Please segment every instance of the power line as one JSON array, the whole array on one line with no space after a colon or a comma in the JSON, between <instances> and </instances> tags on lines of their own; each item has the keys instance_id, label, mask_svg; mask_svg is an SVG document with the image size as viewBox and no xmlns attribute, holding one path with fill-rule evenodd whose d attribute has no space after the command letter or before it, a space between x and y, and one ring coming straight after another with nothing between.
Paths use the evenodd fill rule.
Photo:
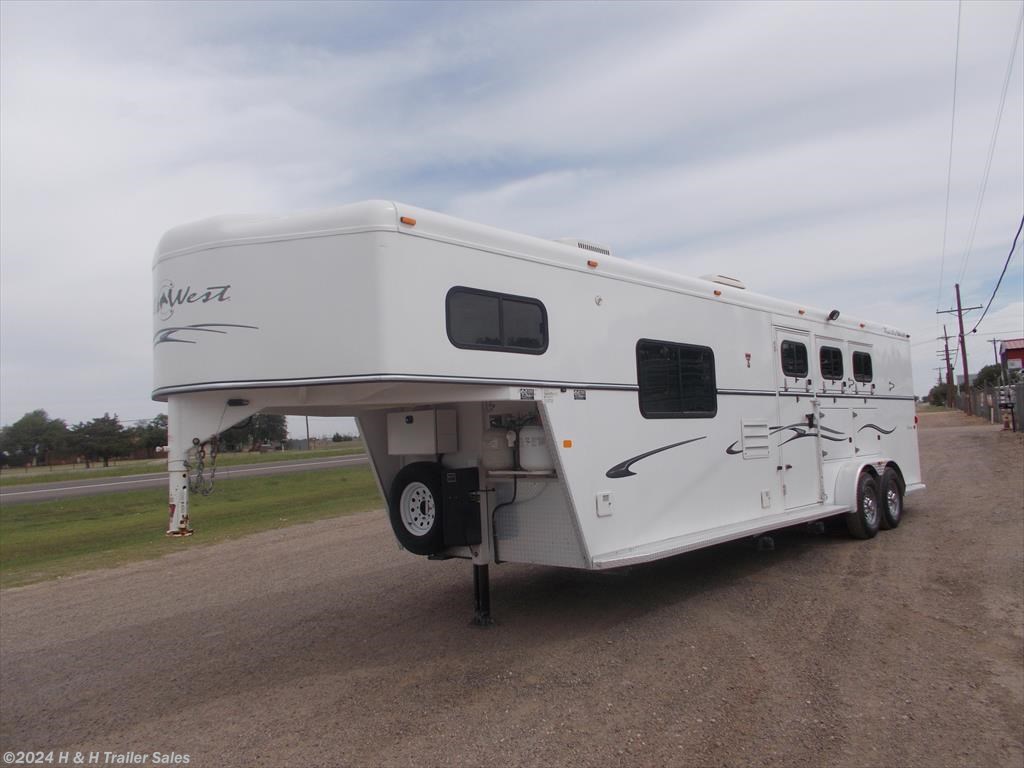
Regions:
<instances>
[{"instance_id":1,"label":"power line","mask_svg":"<svg viewBox=\"0 0 1024 768\"><path fill-rule=\"evenodd\" d=\"M1024 226L1024 215L1022 215L1021 221L1013 240L1010 251L1005 262L1001 273L987 305L981 317L970 333L975 333L978 327L984 318L992 304L1006 271L1013 254L1016 249L1018 239Z\"/></svg>"},{"instance_id":2,"label":"power line","mask_svg":"<svg viewBox=\"0 0 1024 768\"><path fill-rule=\"evenodd\" d=\"M975 208L967 246L958 277L958 282L962 282L973 247L991 169L997 139L1005 105L1008 89L1013 71L1013 66L1015 59L1024 19L1024 4L1022 4L1021 11L1015 26L1015 34L1010 52L1010 56L1005 75L998 109L989 147L983 178Z\"/></svg>"},{"instance_id":3,"label":"power line","mask_svg":"<svg viewBox=\"0 0 1024 768\"><path fill-rule=\"evenodd\" d=\"M936 309L938 310L941 303L948 228L950 197L956 106L958 67L960 31L962 0L958 0L958 4L953 81L953 90L949 147L947 177L947 184L943 234L938 291Z\"/></svg>"}]
</instances>

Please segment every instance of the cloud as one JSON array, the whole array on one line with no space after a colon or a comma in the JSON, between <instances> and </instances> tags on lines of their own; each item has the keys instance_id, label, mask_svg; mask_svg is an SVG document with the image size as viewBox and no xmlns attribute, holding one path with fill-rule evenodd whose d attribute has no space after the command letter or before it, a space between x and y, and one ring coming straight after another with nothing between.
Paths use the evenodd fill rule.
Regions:
<instances>
[{"instance_id":1,"label":"cloud","mask_svg":"<svg viewBox=\"0 0 1024 768\"><path fill-rule=\"evenodd\" d=\"M681 272L738 274L755 289L904 324L912 334L934 334L944 205L955 9L942 4L594 4L552 3L326 4L59 4L6 2L0 10L0 423L39 406L74 422L108 411L144 418L162 407L150 402L150 258L162 231L180 223L221 213L292 211L385 196L544 237L581 236L609 243L618 255ZM951 209L942 302L961 267L1018 4L993 2L964 6ZM1019 51L978 233L964 276L965 301L986 301L1024 203L1024 109L1021 94L1023 56ZM1012 317L1022 278L1013 266L991 317ZM923 392L933 351L922 347L914 371Z\"/></svg>"}]
</instances>

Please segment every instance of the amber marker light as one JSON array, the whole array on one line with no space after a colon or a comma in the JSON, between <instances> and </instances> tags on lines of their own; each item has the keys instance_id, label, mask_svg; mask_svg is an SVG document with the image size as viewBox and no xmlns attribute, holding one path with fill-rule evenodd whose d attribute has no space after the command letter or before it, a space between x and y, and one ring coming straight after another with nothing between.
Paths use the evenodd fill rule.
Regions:
<instances>
[{"instance_id":1,"label":"amber marker light","mask_svg":"<svg viewBox=\"0 0 1024 768\"><path fill-rule=\"evenodd\" d=\"M798 314L803 315L805 314L805 310L801 309L799 311L798 309Z\"/></svg>"},{"instance_id":2,"label":"amber marker light","mask_svg":"<svg viewBox=\"0 0 1024 768\"><path fill-rule=\"evenodd\" d=\"M566 439L568 440L563 440L563 447L566 448L572 448L573 444L572 440Z\"/></svg>"},{"instance_id":3,"label":"amber marker light","mask_svg":"<svg viewBox=\"0 0 1024 768\"><path fill-rule=\"evenodd\" d=\"M399 218L402 223L409 226L416 226L416 219L407 216L403 216Z\"/></svg>"},{"instance_id":4,"label":"amber marker light","mask_svg":"<svg viewBox=\"0 0 1024 768\"><path fill-rule=\"evenodd\" d=\"M595 260L588 260L587 262L587 266L591 268L595 268L598 266L598 262Z\"/></svg>"},{"instance_id":5,"label":"amber marker light","mask_svg":"<svg viewBox=\"0 0 1024 768\"><path fill-rule=\"evenodd\" d=\"M722 294L720 290L715 289L712 293L716 296L721 296Z\"/></svg>"}]
</instances>

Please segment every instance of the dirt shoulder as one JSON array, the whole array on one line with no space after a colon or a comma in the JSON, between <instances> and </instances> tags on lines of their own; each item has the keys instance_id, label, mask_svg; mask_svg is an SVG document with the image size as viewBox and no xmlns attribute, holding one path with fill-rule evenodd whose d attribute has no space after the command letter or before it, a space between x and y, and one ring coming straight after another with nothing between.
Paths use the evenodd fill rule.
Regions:
<instances>
[{"instance_id":1,"label":"dirt shoulder","mask_svg":"<svg viewBox=\"0 0 1024 768\"><path fill-rule=\"evenodd\" d=\"M760 553L741 543L722 546L619 573L587 573L510 564L493 568L492 595L499 627L486 631L470 628L471 572L466 562L433 563L396 550L383 513L360 514L271 532L150 561L0 593L0 749L187 753L190 766L484 765L1020 766L1024 760L1024 444L1018 436L958 414L924 413L920 429L926 491L908 497L904 524L867 542L792 530L777 537L775 552Z\"/></svg>"}]
</instances>

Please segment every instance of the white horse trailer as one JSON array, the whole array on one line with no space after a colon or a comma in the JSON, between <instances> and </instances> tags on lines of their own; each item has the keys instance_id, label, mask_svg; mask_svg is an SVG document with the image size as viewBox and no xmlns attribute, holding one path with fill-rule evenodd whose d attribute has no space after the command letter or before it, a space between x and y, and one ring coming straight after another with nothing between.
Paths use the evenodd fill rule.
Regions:
<instances>
[{"instance_id":1,"label":"white horse trailer","mask_svg":"<svg viewBox=\"0 0 1024 768\"><path fill-rule=\"evenodd\" d=\"M599 570L644 562L805 522L844 514L851 534L862 539L899 524L904 494L922 488L908 334L890 327L752 293L731 277L686 278L615 258L606 247L580 240L549 241L485 227L403 204L372 201L312 214L283 217L220 217L172 229L161 240L154 261L154 399L169 402L170 535L190 534L189 491L202 488L220 432L257 413L355 417L399 543L415 555L473 560L479 619L487 620L487 565L506 561Z\"/></svg>"}]
</instances>

